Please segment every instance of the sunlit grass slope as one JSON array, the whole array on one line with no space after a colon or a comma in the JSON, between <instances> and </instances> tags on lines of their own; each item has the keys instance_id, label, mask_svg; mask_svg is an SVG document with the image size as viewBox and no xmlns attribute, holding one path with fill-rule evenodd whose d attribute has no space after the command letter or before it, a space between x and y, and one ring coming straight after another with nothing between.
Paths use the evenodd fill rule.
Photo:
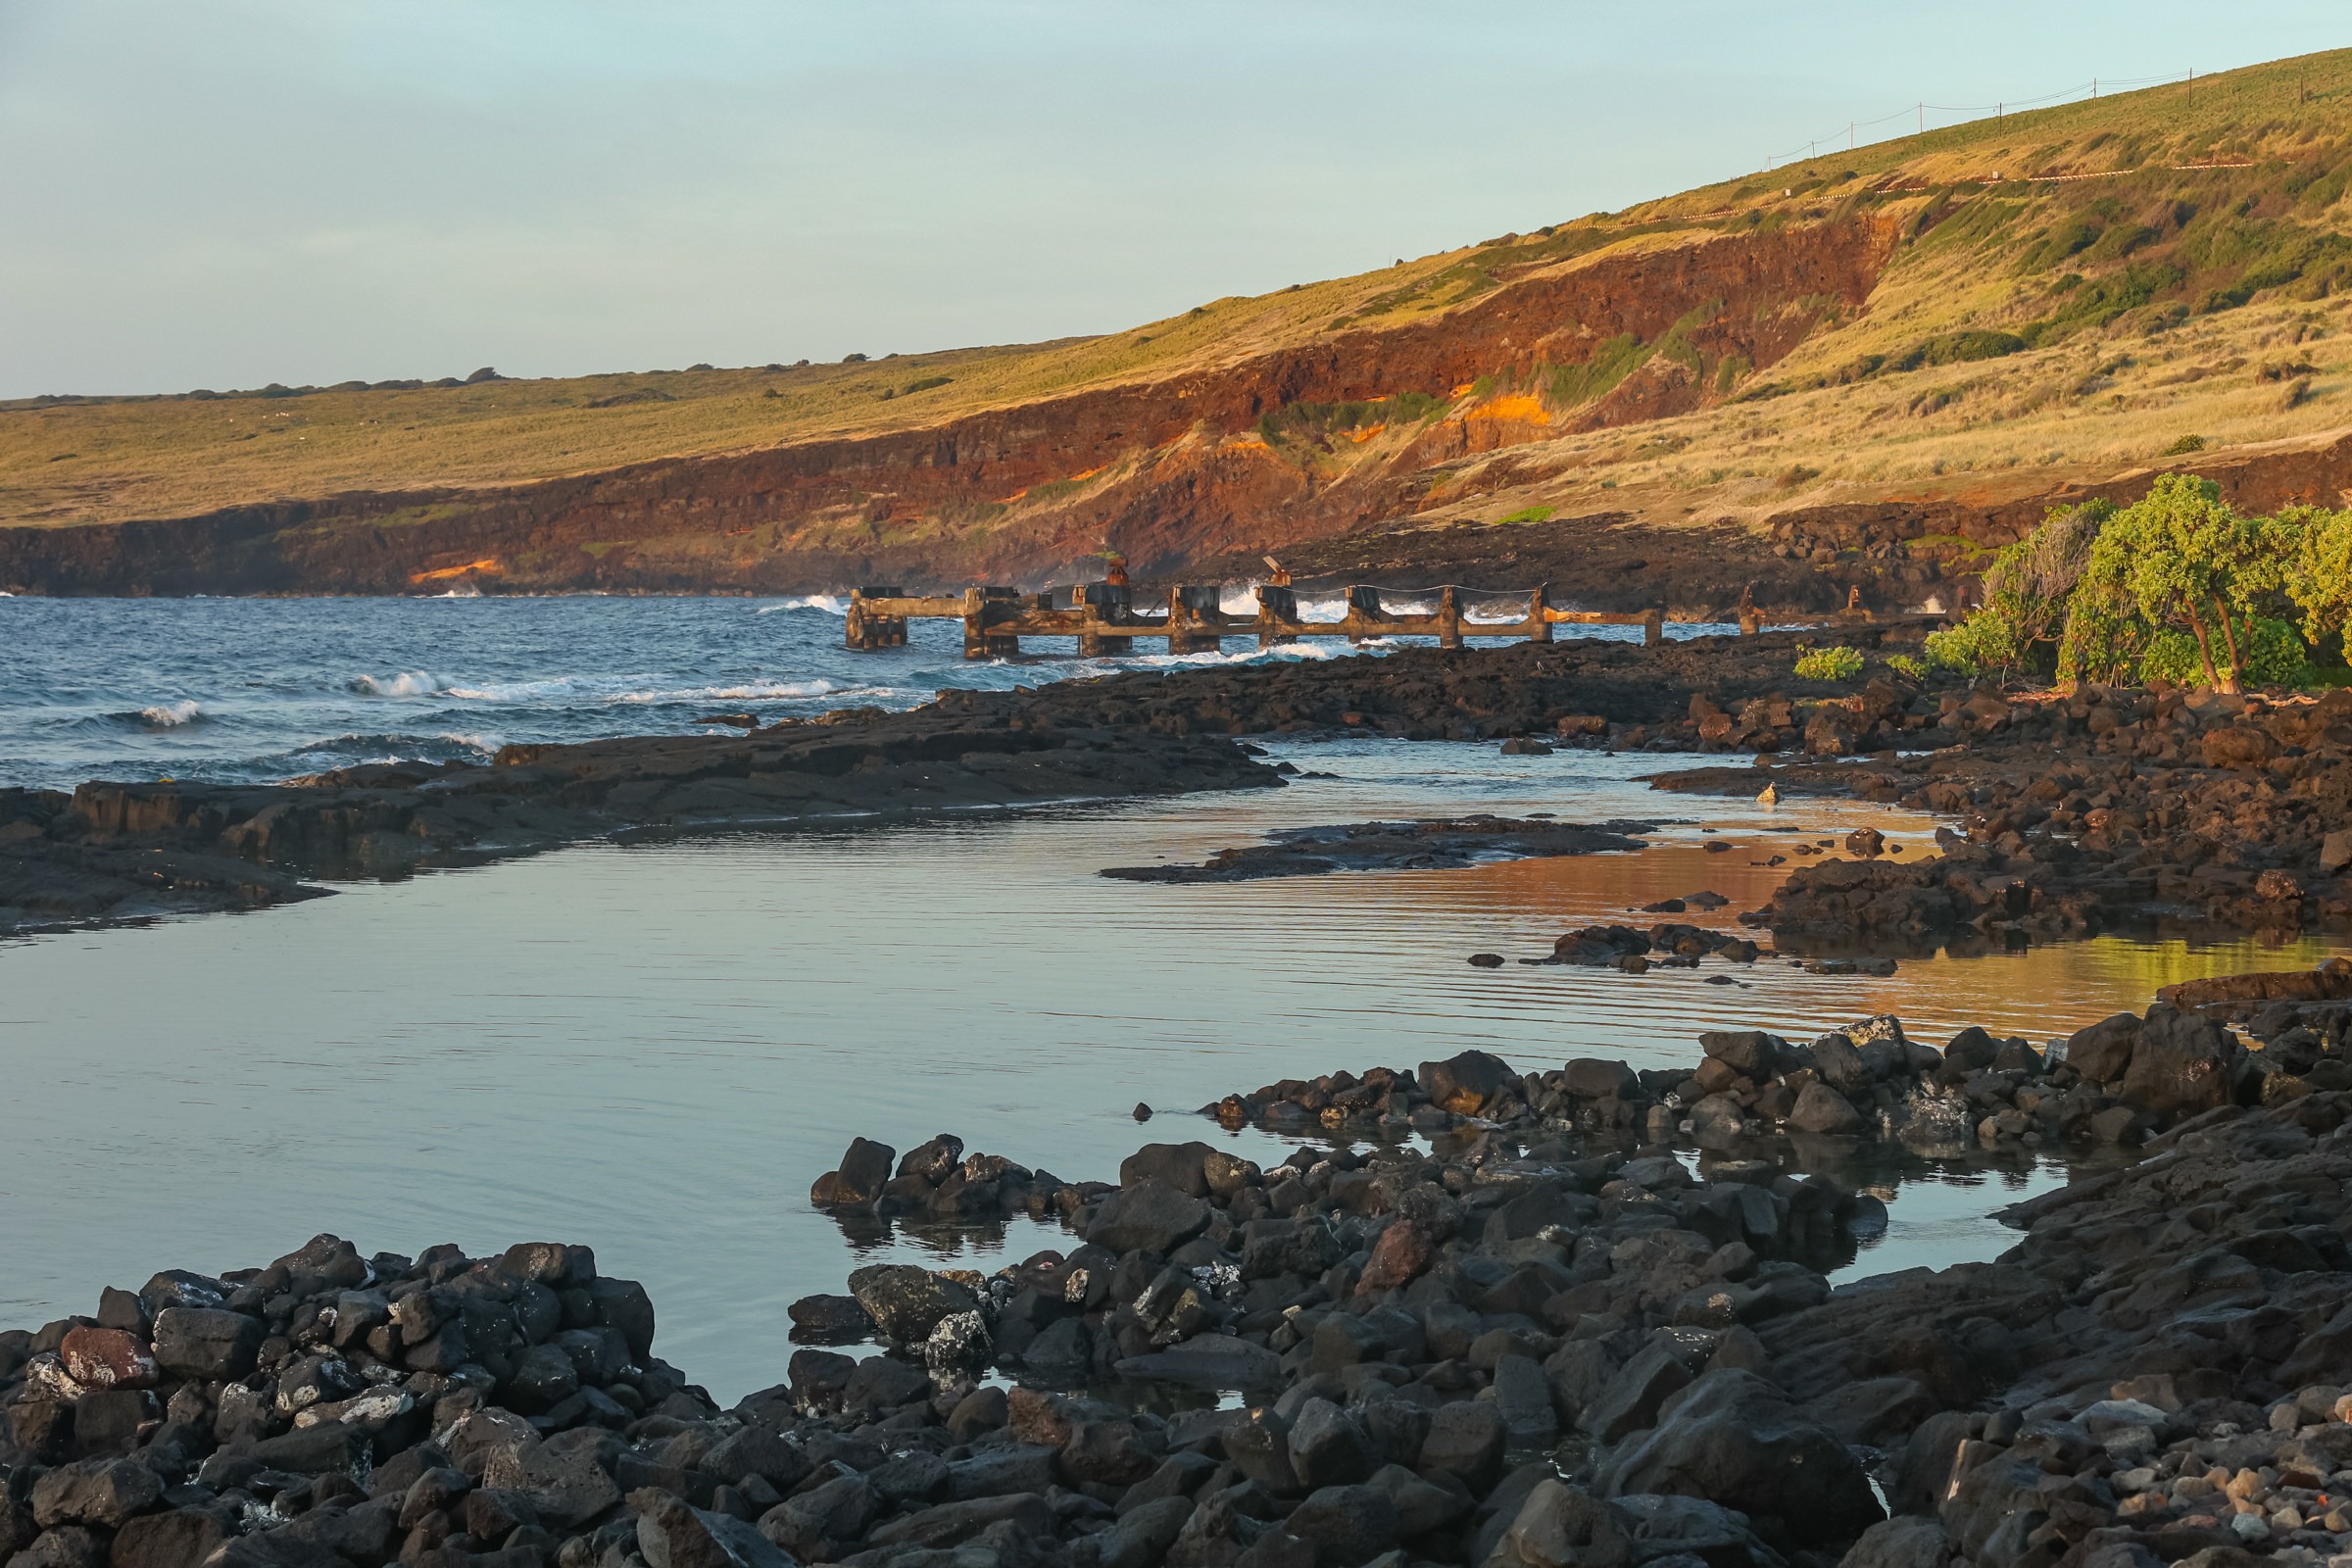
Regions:
<instances>
[{"instance_id":1,"label":"sunlit grass slope","mask_svg":"<svg viewBox=\"0 0 2352 1568\"><path fill-rule=\"evenodd\" d=\"M1710 367L1708 407L1670 419L1545 440L1534 417L1507 482L1461 464L1429 491L1434 511L1484 519L1616 491L1668 513L1787 504L1790 495L2155 461L2192 436L2207 448L2307 437L2344 424L2352 256L2352 50L1929 132L1340 279L1209 303L1116 335L837 365L636 372L577 378L0 403L0 522L56 524L190 514L233 504L355 491L491 485L690 456L928 426L973 413L1100 387L1198 375L1326 337L1440 318L1516 281L1633 251L1803 223L1870 220L1901 238L1866 308L1835 312L1793 355L1769 368ZM1561 411L1673 345L1628 342L1589 373L1515 384L1507 367L1468 397L1530 399Z\"/></svg>"}]
</instances>

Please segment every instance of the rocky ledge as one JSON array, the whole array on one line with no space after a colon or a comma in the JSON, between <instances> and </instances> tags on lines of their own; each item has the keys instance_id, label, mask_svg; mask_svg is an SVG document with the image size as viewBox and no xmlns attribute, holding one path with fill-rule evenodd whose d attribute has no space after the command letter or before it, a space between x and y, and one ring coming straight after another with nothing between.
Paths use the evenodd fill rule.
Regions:
<instances>
[{"instance_id":1,"label":"rocky ledge","mask_svg":"<svg viewBox=\"0 0 2352 1568\"><path fill-rule=\"evenodd\" d=\"M1640 850L1646 846L1637 835L1655 831L1655 822L1612 821L1589 825L1532 818L1516 819L1481 814L1462 817L1357 823L1276 830L1263 845L1226 849L1200 864L1169 864L1103 868L1101 876L1131 881L1180 883L1229 882L1360 870L1456 869L1490 861Z\"/></svg>"},{"instance_id":2,"label":"rocky ledge","mask_svg":"<svg viewBox=\"0 0 2352 1568\"><path fill-rule=\"evenodd\" d=\"M2011 946L2110 930L2174 925L2286 931L2352 924L2352 690L2314 699L2092 689L2011 701L1987 690L1954 701L1939 727L1954 740L1936 751L1900 755L1882 708L1895 699L1891 686L1837 706L1842 728L1820 739L1821 760L1662 774L1655 787L1694 794L1833 793L1958 816L1961 829L1941 832L1940 858L1897 864L1865 843L1851 858L1797 867L1751 922L1771 928L1777 945L1791 950L1870 944L1915 950L1945 944ZM1742 722L1712 743L1733 746L1759 739ZM1886 746L1865 760L1851 754Z\"/></svg>"},{"instance_id":3,"label":"rocky ledge","mask_svg":"<svg viewBox=\"0 0 2352 1568\"><path fill-rule=\"evenodd\" d=\"M490 765L407 763L361 766L267 786L94 783L64 793L0 789L0 932L180 912L250 908L324 893L302 879L399 876L416 868L500 858L613 834L758 828L1073 800L1280 784L1280 776L1231 740L1126 732L1007 717L860 710L733 736L629 738L563 746L508 746Z\"/></svg>"},{"instance_id":4,"label":"rocky ledge","mask_svg":"<svg viewBox=\"0 0 2352 1568\"><path fill-rule=\"evenodd\" d=\"M1610 1061L1521 1073L1487 1055L1280 1087L1281 1098L1329 1129L1432 1136L1305 1150L1267 1169L1206 1142L1147 1145L1109 1182L1068 1183L940 1137L905 1155L860 1139L811 1198L841 1215L1058 1216L1074 1242L992 1274L883 1263L791 1308L805 1338L877 1343L862 1358L809 1345L782 1382L723 1408L654 1354L653 1303L575 1245L370 1256L326 1236L259 1271L163 1274L81 1316L0 1336L0 1545L11 1568L782 1568L800 1561L896 1568L1402 1568L1419 1563L1507 1568L2135 1568L2318 1564L2351 1550L2352 1099L2340 1004L2285 996L2264 1003L2256 1053L2203 1016L2160 1005L2039 1048L1970 1031L1935 1052L1879 1018L1800 1047L1758 1031L1708 1035L1701 1066L1673 1084ZM2001 1260L1828 1284L1887 1214L1877 1199L1805 1164L1923 1123L1865 1114L1926 1096L2018 1110L2067 1136L2065 1102L2095 1083L2153 1136L2142 1155L2014 1206L2021 1241ZM1847 1107L1841 1130L1796 1136L1803 1105L1829 1094ZM2295 1055L2290 1072L2248 1067L2272 1051Z\"/></svg>"}]
</instances>

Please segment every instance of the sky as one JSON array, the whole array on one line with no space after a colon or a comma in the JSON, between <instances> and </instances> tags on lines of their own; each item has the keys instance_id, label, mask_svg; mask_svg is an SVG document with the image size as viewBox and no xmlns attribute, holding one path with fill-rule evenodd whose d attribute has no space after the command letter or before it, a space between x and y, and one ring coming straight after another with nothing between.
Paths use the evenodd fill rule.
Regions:
<instances>
[{"instance_id":1,"label":"sky","mask_svg":"<svg viewBox=\"0 0 2352 1568\"><path fill-rule=\"evenodd\" d=\"M1119 330L1214 298L1351 272L1734 175L1911 103L2012 103L2083 82L2219 70L2352 42L2340 0L2218 7L2168 0L1782 5L1609 0L0 0L0 397L462 375L481 366L532 376L873 355Z\"/></svg>"}]
</instances>

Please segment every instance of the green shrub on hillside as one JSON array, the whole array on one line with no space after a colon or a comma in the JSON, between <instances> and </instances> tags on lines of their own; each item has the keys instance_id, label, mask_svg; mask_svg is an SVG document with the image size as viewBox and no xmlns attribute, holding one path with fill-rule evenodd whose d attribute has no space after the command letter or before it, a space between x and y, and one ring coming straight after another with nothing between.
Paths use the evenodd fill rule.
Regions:
<instances>
[{"instance_id":1,"label":"green shrub on hillside","mask_svg":"<svg viewBox=\"0 0 2352 1568\"><path fill-rule=\"evenodd\" d=\"M1929 634L1924 648L1931 663L1969 678L1999 671L2004 677L2022 662L2028 650L2012 617L1993 607L1985 608L1959 625Z\"/></svg>"},{"instance_id":2,"label":"green shrub on hillside","mask_svg":"<svg viewBox=\"0 0 2352 1568\"><path fill-rule=\"evenodd\" d=\"M2244 628L2243 672L2245 680L2256 685L2303 686L2311 683L2315 674L2306 649L2289 622L2268 617L2256 617ZM2158 629L2150 636L2138 662L2137 677L2142 683L2159 678L2182 687L2209 683L2210 678L2194 637L2185 632L2168 627Z\"/></svg>"},{"instance_id":3,"label":"green shrub on hillside","mask_svg":"<svg viewBox=\"0 0 2352 1568\"><path fill-rule=\"evenodd\" d=\"M1929 673L1929 665L1920 658L1905 654L1895 654L1886 659L1886 663L1897 673L1915 681L1925 680Z\"/></svg>"},{"instance_id":4,"label":"green shrub on hillside","mask_svg":"<svg viewBox=\"0 0 2352 1568\"><path fill-rule=\"evenodd\" d=\"M2331 635L2341 639L2352 626L2352 511L2330 511L2309 507L2290 507L2281 511L2278 521L2294 531L2292 550L2282 573L2286 595L2302 612L2302 632L2315 647Z\"/></svg>"},{"instance_id":5,"label":"green shrub on hillside","mask_svg":"<svg viewBox=\"0 0 2352 1568\"><path fill-rule=\"evenodd\" d=\"M2053 514L2029 538L2003 550L1985 576L1986 604L1964 623L1929 637L1928 657L1938 665L1973 675L2021 669L2053 674L2063 684L2162 680L2235 689L2243 683L2308 685L2317 679L2312 650L2337 646L2352 615L2352 514L2292 506L2274 517L2246 517L2226 505L2211 480L2167 473L2137 503L2119 511L2102 502Z\"/></svg>"},{"instance_id":6,"label":"green shrub on hillside","mask_svg":"<svg viewBox=\"0 0 2352 1568\"><path fill-rule=\"evenodd\" d=\"M1993 330L1964 330L1925 340L1894 361L1890 368L1897 370L1907 370L1924 367L1939 367L2002 357L2024 351L2028 346L2025 339L2013 333Z\"/></svg>"},{"instance_id":7,"label":"green shrub on hillside","mask_svg":"<svg viewBox=\"0 0 2352 1568\"><path fill-rule=\"evenodd\" d=\"M1830 681L1849 680L1860 674L1864 666L1864 660L1860 651L1846 647L1803 650L1793 665L1793 674L1800 679Z\"/></svg>"}]
</instances>

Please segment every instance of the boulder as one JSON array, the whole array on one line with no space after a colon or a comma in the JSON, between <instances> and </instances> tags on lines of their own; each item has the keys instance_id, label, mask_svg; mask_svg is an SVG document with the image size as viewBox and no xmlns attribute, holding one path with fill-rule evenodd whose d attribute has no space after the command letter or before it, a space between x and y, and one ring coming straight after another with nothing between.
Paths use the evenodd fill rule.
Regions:
<instances>
[{"instance_id":1,"label":"boulder","mask_svg":"<svg viewBox=\"0 0 2352 1568\"><path fill-rule=\"evenodd\" d=\"M879 1496L865 1476L854 1473L841 1475L800 1493L775 1505L760 1517L758 1527L764 1539L800 1557L830 1561L839 1547L860 1535L880 1508Z\"/></svg>"},{"instance_id":2,"label":"boulder","mask_svg":"<svg viewBox=\"0 0 2352 1568\"><path fill-rule=\"evenodd\" d=\"M1639 1091L1639 1080L1633 1069L1623 1061L1594 1058L1577 1058L1566 1062L1562 1073L1565 1092L1578 1099L1633 1099Z\"/></svg>"},{"instance_id":3,"label":"boulder","mask_svg":"<svg viewBox=\"0 0 2352 1568\"><path fill-rule=\"evenodd\" d=\"M2320 869L2326 874L2333 875L2352 867L2352 828L2338 828L2328 833L2323 841L2319 858Z\"/></svg>"},{"instance_id":4,"label":"boulder","mask_svg":"<svg viewBox=\"0 0 2352 1568\"><path fill-rule=\"evenodd\" d=\"M1311 1544L1317 1568L1357 1568L1397 1544L1400 1524L1394 1503L1386 1492L1367 1485L1324 1487L1311 1493L1294 1508L1283 1527L1289 1534Z\"/></svg>"},{"instance_id":5,"label":"boulder","mask_svg":"<svg viewBox=\"0 0 2352 1568\"><path fill-rule=\"evenodd\" d=\"M112 1544L110 1562L117 1568L180 1568L203 1563L228 1539L220 1516L207 1509L190 1507L141 1515L126 1522L118 1530Z\"/></svg>"},{"instance_id":6,"label":"boulder","mask_svg":"<svg viewBox=\"0 0 2352 1568\"><path fill-rule=\"evenodd\" d=\"M153 1354L160 1367L174 1376L205 1382L241 1379L253 1371L267 1329L260 1319L220 1308L174 1307L164 1308L155 1319Z\"/></svg>"},{"instance_id":7,"label":"boulder","mask_svg":"<svg viewBox=\"0 0 2352 1568\"><path fill-rule=\"evenodd\" d=\"M888 1339L904 1344L921 1343L947 1317L977 1309L973 1297L962 1285L914 1264L874 1264L853 1271L848 1282L855 1301Z\"/></svg>"},{"instance_id":8,"label":"boulder","mask_svg":"<svg viewBox=\"0 0 2352 1568\"><path fill-rule=\"evenodd\" d=\"M2278 757L2279 749L2278 740L2266 730L2255 725L2242 723L2212 729L2202 737L2201 748L2207 766L2242 770L2263 767Z\"/></svg>"},{"instance_id":9,"label":"boulder","mask_svg":"<svg viewBox=\"0 0 2352 1568\"><path fill-rule=\"evenodd\" d=\"M1542 1479L1529 1492L1486 1562L1486 1568L1625 1568L1636 1560L1634 1544L1616 1513L1606 1504L1556 1479Z\"/></svg>"},{"instance_id":10,"label":"boulder","mask_svg":"<svg viewBox=\"0 0 2352 1568\"><path fill-rule=\"evenodd\" d=\"M1485 1493L1499 1477L1508 1435L1503 1419L1491 1400L1460 1400L1441 1405L1434 1413L1419 1455L1420 1469L1442 1471L1459 1478L1473 1493Z\"/></svg>"},{"instance_id":11,"label":"boulder","mask_svg":"<svg viewBox=\"0 0 2352 1568\"><path fill-rule=\"evenodd\" d=\"M1639 1494L1612 1499L1607 1506L1632 1540L1636 1557L1644 1564L1663 1558L1678 1557L1709 1563L1761 1564L1772 1560L1754 1538L1749 1519L1742 1513L1701 1498L1654 1494Z\"/></svg>"},{"instance_id":12,"label":"boulder","mask_svg":"<svg viewBox=\"0 0 2352 1568\"><path fill-rule=\"evenodd\" d=\"M845 1343L863 1339L874 1330L874 1322L854 1296L820 1294L794 1300L786 1309L794 1325L794 1338L824 1343Z\"/></svg>"},{"instance_id":13,"label":"boulder","mask_svg":"<svg viewBox=\"0 0 2352 1568\"><path fill-rule=\"evenodd\" d=\"M1435 1254L1435 1243L1422 1227L1408 1220L1398 1220L1384 1229L1375 1244L1357 1284L1357 1293L1365 1297L1401 1288L1427 1269Z\"/></svg>"},{"instance_id":14,"label":"boulder","mask_svg":"<svg viewBox=\"0 0 2352 1568\"><path fill-rule=\"evenodd\" d=\"M1147 1180L1155 1181L1195 1199L1206 1197L1210 1190L1206 1174L1207 1158L1216 1152L1205 1142L1195 1141L1183 1144L1148 1144L1122 1161L1117 1178L1122 1189Z\"/></svg>"},{"instance_id":15,"label":"boulder","mask_svg":"<svg viewBox=\"0 0 2352 1568\"><path fill-rule=\"evenodd\" d=\"M2119 1082L2129 1069L2131 1058L2143 1031L2140 1017L2127 1012L2113 1015L2069 1036L2063 1059L2087 1081L2101 1085Z\"/></svg>"},{"instance_id":16,"label":"boulder","mask_svg":"<svg viewBox=\"0 0 2352 1568\"><path fill-rule=\"evenodd\" d=\"M1820 1136L1855 1136L1864 1132L1869 1124L1847 1098L1824 1082L1814 1081L1804 1085L1787 1118L1787 1125L1791 1132Z\"/></svg>"},{"instance_id":17,"label":"boulder","mask_svg":"<svg viewBox=\"0 0 2352 1568\"><path fill-rule=\"evenodd\" d=\"M143 1336L125 1329L78 1325L66 1333L57 1352L69 1375L84 1387L96 1389L140 1389L154 1387L159 1375L159 1367Z\"/></svg>"},{"instance_id":18,"label":"boulder","mask_svg":"<svg viewBox=\"0 0 2352 1568\"><path fill-rule=\"evenodd\" d=\"M1157 1180L1146 1180L1119 1190L1102 1201L1085 1235L1086 1242L1117 1253L1139 1250L1166 1253L1200 1231L1207 1223L1210 1211L1206 1203Z\"/></svg>"},{"instance_id":19,"label":"boulder","mask_svg":"<svg viewBox=\"0 0 2352 1568\"><path fill-rule=\"evenodd\" d=\"M963 1140L951 1133L942 1133L914 1146L899 1163L898 1180L905 1181L909 1178L936 1187L955 1173L956 1167L963 1163Z\"/></svg>"},{"instance_id":20,"label":"boulder","mask_svg":"<svg viewBox=\"0 0 2352 1568\"><path fill-rule=\"evenodd\" d=\"M1145 1355L1120 1359L1113 1368L1121 1377L1178 1384L1198 1389L1239 1392L1260 1392L1280 1387L1282 1375L1281 1357L1275 1351L1236 1336L1206 1333Z\"/></svg>"},{"instance_id":21,"label":"boulder","mask_svg":"<svg viewBox=\"0 0 2352 1568\"><path fill-rule=\"evenodd\" d=\"M165 1486L155 1471L131 1459L104 1457L81 1460L50 1470L32 1484L29 1500L34 1521L45 1530L63 1525L86 1525L113 1529L160 1503Z\"/></svg>"},{"instance_id":22,"label":"boulder","mask_svg":"<svg viewBox=\"0 0 2352 1568\"><path fill-rule=\"evenodd\" d=\"M1381 1462L1374 1446L1360 1426L1344 1409L1326 1398L1309 1398L1297 1412L1287 1441L1294 1475L1307 1489L1349 1486L1367 1480Z\"/></svg>"},{"instance_id":23,"label":"boulder","mask_svg":"<svg viewBox=\"0 0 2352 1568\"><path fill-rule=\"evenodd\" d=\"M930 1380L923 1369L886 1355L874 1355L858 1361L843 1387L840 1398L846 1411L877 1413L894 1410L924 1396L929 1390Z\"/></svg>"},{"instance_id":24,"label":"boulder","mask_svg":"<svg viewBox=\"0 0 2352 1568\"><path fill-rule=\"evenodd\" d=\"M1194 1511L1194 1502L1187 1496L1170 1494L1138 1504L1121 1516L1114 1525L1095 1538L1098 1568L1157 1568L1167 1560L1168 1551Z\"/></svg>"},{"instance_id":25,"label":"boulder","mask_svg":"<svg viewBox=\"0 0 2352 1568\"><path fill-rule=\"evenodd\" d=\"M636 1542L649 1568L797 1568L796 1562L751 1524L726 1514L702 1510L658 1488L647 1487L630 1494L629 1502L637 1511Z\"/></svg>"},{"instance_id":26,"label":"boulder","mask_svg":"<svg viewBox=\"0 0 2352 1568\"><path fill-rule=\"evenodd\" d=\"M1762 1031L1706 1031L1698 1037L1706 1056L1722 1062L1742 1077L1759 1080L1773 1076L1780 1044L1778 1038Z\"/></svg>"},{"instance_id":27,"label":"boulder","mask_svg":"<svg viewBox=\"0 0 2352 1568\"><path fill-rule=\"evenodd\" d=\"M1915 1515L1897 1515L1869 1526L1839 1561L1838 1568L1944 1568L1952 1549L1939 1521Z\"/></svg>"},{"instance_id":28,"label":"boulder","mask_svg":"<svg viewBox=\"0 0 2352 1568\"><path fill-rule=\"evenodd\" d=\"M1822 1082L1843 1095L1868 1088L1873 1078L1869 1063L1850 1038L1845 1033L1832 1032L1818 1037L1811 1046L1814 1067Z\"/></svg>"},{"instance_id":29,"label":"boulder","mask_svg":"<svg viewBox=\"0 0 2352 1568\"><path fill-rule=\"evenodd\" d=\"M1691 1382L1690 1371L1665 1346L1649 1344L1616 1371L1596 1396L1582 1407L1578 1426L1597 1443L1612 1443L1653 1424L1663 1400Z\"/></svg>"},{"instance_id":30,"label":"boulder","mask_svg":"<svg viewBox=\"0 0 2352 1568\"><path fill-rule=\"evenodd\" d=\"M854 1139L837 1169L818 1178L811 1191L811 1203L818 1208L838 1208L870 1204L878 1200L891 1174L896 1152L891 1147L859 1137Z\"/></svg>"},{"instance_id":31,"label":"boulder","mask_svg":"<svg viewBox=\"0 0 2352 1568\"><path fill-rule=\"evenodd\" d=\"M1798 1410L1781 1391L1749 1371L1725 1369L1705 1372L1681 1395L1648 1435L1621 1448L1599 1474L1604 1496L1663 1492L1703 1497L1760 1518L1774 1518L1800 1544L1815 1547L1851 1539L1884 1516L1860 1463L1836 1436Z\"/></svg>"},{"instance_id":32,"label":"boulder","mask_svg":"<svg viewBox=\"0 0 2352 1568\"><path fill-rule=\"evenodd\" d=\"M2167 1119L2189 1115L2230 1102L2231 1091L2231 1070L2236 1053L2227 1029L2208 1019L2159 1004L2148 1010L2118 1094L2124 1103Z\"/></svg>"},{"instance_id":33,"label":"boulder","mask_svg":"<svg viewBox=\"0 0 2352 1568\"><path fill-rule=\"evenodd\" d=\"M1437 1105L1457 1115L1479 1115L1505 1093L1518 1089L1519 1077L1502 1059L1483 1051L1467 1050L1442 1062L1422 1062L1416 1080Z\"/></svg>"}]
</instances>

